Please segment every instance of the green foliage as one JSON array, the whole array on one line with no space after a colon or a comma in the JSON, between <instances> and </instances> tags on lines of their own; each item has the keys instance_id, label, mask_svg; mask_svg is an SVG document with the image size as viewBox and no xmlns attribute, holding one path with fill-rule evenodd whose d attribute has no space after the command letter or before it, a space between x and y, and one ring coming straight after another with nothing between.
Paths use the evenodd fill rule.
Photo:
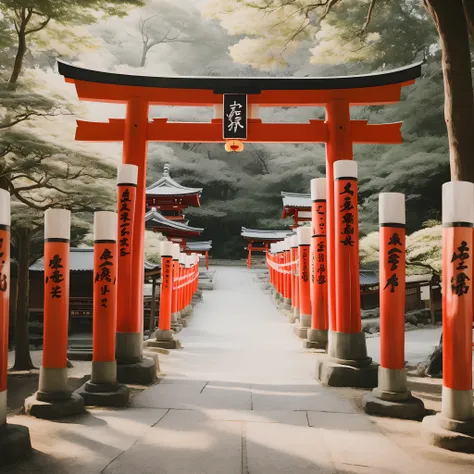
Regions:
<instances>
[{"instance_id":1,"label":"green foliage","mask_svg":"<svg viewBox=\"0 0 474 474\"><path fill-rule=\"evenodd\" d=\"M7 15L12 13L21 15L21 11L25 10L27 15L31 11L32 21L41 23L48 19L51 19L63 24L90 24L96 21L101 17L106 16L125 16L130 6L143 6L144 0L2 0L0 7Z\"/></svg>"},{"instance_id":2,"label":"green foliage","mask_svg":"<svg viewBox=\"0 0 474 474\"><path fill-rule=\"evenodd\" d=\"M434 272L441 273L442 235L442 226L437 223L437 225L432 225L417 231L407 236L406 243L406 249L407 275L421 275ZM361 264L366 266L379 262L379 257L380 239L379 232L375 231L360 239L360 258ZM435 224L435 220L431 223Z\"/></svg>"}]
</instances>

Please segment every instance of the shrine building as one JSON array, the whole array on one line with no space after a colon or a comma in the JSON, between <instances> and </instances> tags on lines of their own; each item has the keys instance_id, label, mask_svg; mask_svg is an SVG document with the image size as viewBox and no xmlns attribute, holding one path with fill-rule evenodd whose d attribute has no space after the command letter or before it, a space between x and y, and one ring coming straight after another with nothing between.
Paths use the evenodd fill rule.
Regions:
<instances>
[{"instance_id":1,"label":"shrine building","mask_svg":"<svg viewBox=\"0 0 474 474\"><path fill-rule=\"evenodd\" d=\"M293 231L283 230L274 230L252 229L242 227L241 232L242 238L248 242L245 250L248 250L247 267L251 269L252 261L252 252L262 252L266 255L269 249L270 244L284 240L288 236L293 234Z\"/></svg>"},{"instance_id":2,"label":"shrine building","mask_svg":"<svg viewBox=\"0 0 474 474\"><path fill-rule=\"evenodd\" d=\"M162 215L157 209L153 207L145 214L145 229L161 233L166 236L168 240L179 244L183 252L186 248L188 239L199 237L204 230L203 228L192 227L188 225L189 221L183 220L171 220Z\"/></svg>"},{"instance_id":3,"label":"shrine building","mask_svg":"<svg viewBox=\"0 0 474 474\"><path fill-rule=\"evenodd\" d=\"M200 207L200 197L202 192L202 188L190 188L183 186L172 179L169 172L170 168L168 164L165 164L162 178L150 186L146 190L146 201L147 209L155 208L165 217L170 220L182 222L186 220L182 210L188 207Z\"/></svg>"},{"instance_id":4,"label":"shrine building","mask_svg":"<svg viewBox=\"0 0 474 474\"><path fill-rule=\"evenodd\" d=\"M289 227L293 229L305 222L311 222L311 216L312 218L311 209L312 203L310 194L305 194L286 192L281 192L283 203L283 207L282 218L284 219L290 216L293 220L293 224Z\"/></svg>"}]
</instances>

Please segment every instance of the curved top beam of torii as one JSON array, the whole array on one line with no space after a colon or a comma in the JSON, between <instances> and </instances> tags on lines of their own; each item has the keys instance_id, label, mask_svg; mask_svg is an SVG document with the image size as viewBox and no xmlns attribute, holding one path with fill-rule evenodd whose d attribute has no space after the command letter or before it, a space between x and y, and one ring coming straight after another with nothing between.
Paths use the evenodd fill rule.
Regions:
<instances>
[{"instance_id":1,"label":"curved top beam of torii","mask_svg":"<svg viewBox=\"0 0 474 474\"><path fill-rule=\"evenodd\" d=\"M80 99L84 100L110 102L126 102L133 97L145 100L150 104L208 106L222 104L222 94L231 93L248 94L248 103L264 106L309 106L322 105L336 98L345 98L353 105L380 105L399 101L401 87L411 84L421 75L422 62L394 70L362 75L331 77L197 77L190 76L182 77L153 77L105 72L77 67L62 61L58 61L58 71L67 81L75 84Z\"/></svg>"}]
</instances>

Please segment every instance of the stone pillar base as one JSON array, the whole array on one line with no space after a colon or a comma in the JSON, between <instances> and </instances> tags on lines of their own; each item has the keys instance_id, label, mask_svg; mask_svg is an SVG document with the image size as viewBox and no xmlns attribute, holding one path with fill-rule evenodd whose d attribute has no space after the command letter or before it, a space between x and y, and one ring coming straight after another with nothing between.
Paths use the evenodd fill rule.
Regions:
<instances>
[{"instance_id":1,"label":"stone pillar base","mask_svg":"<svg viewBox=\"0 0 474 474\"><path fill-rule=\"evenodd\" d=\"M413 397L407 387L406 369L391 369L379 366L378 371L378 386L374 388L371 394L366 394L363 398L363 407L366 413L372 415L404 419L421 420L425 414L424 404L420 399Z\"/></svg>"},{"instance_id":2,"label":"stone pillar base","mask_svg":"<svg viewBox=\"0 0 474 474\"><path fill-rule=\"evenodd\" d=\"M328 331L326 330L312 329L308 329L307 334L307 339L304 343L304 347L307 348L327 350L328 338Z\"/></svg>"},{"instance_id":3,"label":"stone pillar base","mask_svg":"<svg viewBox=\"0 0 474 474\"><path fill-rule=\"evenodd\" d=\"M116 359L118 364L127 364L125 365L141 363L143 357L142 354L142 347L143 337L141 333L128 333L116 332Z\"/></svg>"},{"instance_id":4,"label":"stone pillar base","mask_svg":"<svg viewBox=\"0 0 474 474\"><path fill-rule=\"evenodd\" d=\"M181 349L182 347L181 343L179 339L176 339L172 338L174 339L164 340L151 340L147 341L147 347L151 350L153 350L153 348L170 349Z\"/></svg>"},{"instance_id":5,"label":"stone pillar base","mask_svg":"<svg viewBox=\"0 0 474 474\"><path fill-rule=\"evenodd\" d=\"M470 453L474 453L474 419L463 421L450 420L445 418L440 414L436 414L438 415L425 417L422 423L422 433L425 439L432 445L452 451ZM457 429L446 429L446 426L449 426Z\"/></svg>"},{"instance_id":6,"label":"stone pillar base","mask_svg":"<svg viewBox=\"0 0 474 474\"><path fill-rule=\"evenodd\" d=\"M295 335L299 338L303 339L307 339L307 333L309 328L306 327L294 326L293 330Z\"/></svg>"},{"instance_id":7,"label":"stone pillar base","mask_svg":"<svg viewBox=\"0 0 474 474\"><path fill-rule=\"evenodd\" d=\"M384 396L376 387L372 393L365 394L363 398L363 409L367 414L372 415L393 418L416 420L421 420L425 414L425 410L424 403L418 398L411 396L410 392L408 392L408 397L402 400L397 401L393 400L388 400L380 397L379 395ZM389 398L391 393L389 392Z\"/></svg>"},{"instance_id":8,"label":"stone pillar base","mask_svg":"<svg viewBox=\"0 0 474 474\"><path fill-rule=\"evenodd\" d=\"M178 333L182 331L183 327L181 324L177 323L171 323L171 329L174 333Z\"/></svg>"},{"instance_id":9,"label":"stone pillar base","mask_svg":"<svg viewBox=\"0 0 474 474\"><path fill-rule=\"evenodd\" d=\"M296 336L303 339L307 339L308 330L310 330L311 322L311 315L304 314L300 314L299 317L299 323L298 325L294 327L294 332Z\"/></svg>"},{"instance_id":10,"label":"stone pillar base","mask_svg":"<svg viewBox=\"0 0 474 474\"><path fill-rule=\"evenodd\" d=\"M338 387L373 388L377 386L378 372L378 368L377 364L373 364L371 358L368 358L360 365L354 361L345 361L353 364L343 364L334 359L325 360L318 360L316 368L316 378L324 385Z\"/></svg>"},{"instance_id":11,"label":"stone pillar base","mask_svg":"<svg viewBox=\"0 0 474 474\"><path fill-rule=\"evenodd\" d=\"M292 307L291 304L291 299L289 298L283 298L281 302L279 307L280 311L286 311L284 312L290 311Z\"/></svg>"},{"instance_id":12,"label":"stone pillar base","mask_svg":"<svg viewBox=\"0 0 474 474\"><path fill-rule=\"evenodd\" d=\"M68 392L58 393L47 393L39 391L25 400L24 407L26 414L39 418L46 419L57 419L65 417L85 413L84 401L81 396L75 393Z\"/></svg>"},{"instance_id":13,"label":"stone pillar base","mask_svg":"<svg viewBox=\"0 0 474 474\"><path fill-rule=\"evenodd\" d=\"M183 328L187 328L189 324L188 319L183 318L183 319L178 320L178 322L182 327Z\"/></svg>"},{"instance_id":14,"label":"stone pillar base","mask_svg":"<svg viewBox=\"0 0 474 474\"><path fill-rule=\"evenodd\" d=\"M19 461L29 458L32 453L32 449L29 430L28 428L24 426L6 423L0 426L0 468L6 467Z\"/></svg>"},{"instance_id":15,"label":"stone pillar base","mask_svg":"<svg viewBox=\"0 0 474 474\"><path fill-rule=\"evenodd\" d=\"M293 307L292 309L293 310L288 313L288 321L292 324L293 324L297 321L295 320L299 320L300 312L298 308Z\"/></svg>"},{"instance_id":16,"label":"stone pillar base","mask_svg":"<svg viewBox=\"0 0 474 474\"><path fill-rule=\"evenodd\" d=\"M124 407L129 403L130 391L126 385L115 383L97 383L87 382L75 392L82 397L86 406Z\"/></svg>"},{"instance_id":17,"label":"stone pillar base","mask_svg":"<svg viewBox=\"0 0 474 474\"><path fill-rule=\"evenodd\" d=\"M162 330L158 329L154 334L154 339L149 339L147 342L147 347L151 349L155 348L174 349L178 349L182 347L181 342L177 339L175 339L172 331Z\"/></svg>"},{"instance_id":18,"label":"stone pillar base","mask_svg":"<svg viewBox=\"0 0 474 474\"><path fill-rule=\"evenodd\" d=\"M156 382L157 378L157 364L155 359L143 357L140 362L130 363L117 363L117 380L119 383L145 385L150 385Z\"/></svg>"}]
</instances>

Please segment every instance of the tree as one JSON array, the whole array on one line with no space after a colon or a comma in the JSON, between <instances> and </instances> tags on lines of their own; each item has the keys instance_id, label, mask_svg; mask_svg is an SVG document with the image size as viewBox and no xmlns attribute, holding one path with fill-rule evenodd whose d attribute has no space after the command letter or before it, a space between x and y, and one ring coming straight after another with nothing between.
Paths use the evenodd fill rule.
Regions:
<instances>
[{"instance_id":1,"label":"tree","mask_svg":"<svg viewBox=\"0 0 474 474\"><path fill-rule=\"evenodd\" d=\"M43 227L43 212L52 207L66 208L80 215L74 218L84 226L86 221L80 214L114 206L114 192L110 180L115 174L115 168L102 162L99 166L96 158L67 149L17 131L3 133L0 145L0 155L3 161L2 178L13 198L12 233L18 265L18 281L15 324L15 359L14 370L27 370L33 368L29 352L28 309L30 255L32 239Z\"/></svg>"},{"instance_id":2,"label":"tree","mask_svg":"<svg viewBox=\"0 0 474 474\"><path fill-rule=\"evenodd\" d=\"M321 53L321 45L327 38L324 34L324 29L330 27L332 17L340 31L337 36L347 41L339 43L344 47L351 43L345 52L351 59L359 60L380 52L379 45L383 48L385 36L397 31L389 22L384 29L374 29L374 23L389 11L398 13L390 18L397 25L408 18L413 23L416 43L424 28L416 29L416 24L420 25L426 21L420 7L424 5L438 32L441 47L445 94L445 117L449 141L451 176L453 180L474 181L474 135L472 131L474 112L469 36L474 34L474 3L470 0L455 0L448 2L441 0L407 0L396 2L385 0L323 0L316 2L309 0L209 0L206 13L219 19L231 33L246 36L235 46L234 58L257 64L251 57L265 55L272 65L285 64L285 53L294 52L298 46L304 45L308 48L313 47L313 60L319 60L314 55ZM399 35L393 39L410 52L413 41L402 41ZM433 45L426 43L421 45L425 55ZM253 21L238 22L239 15L245 15ZM333 54L338 48L326 48ZM263 23L263 27L255 28L257 22ZM388 41L389 51L394 49ZM424 41L429 40L429 36L423 37ZM356 16L360 20L354 23ZM412 54L419 48L414 48Z\"/></svg>"},{"instance_id":3,"label":"tree","mask_svg":"<svg viewBox=\"0 0 474 474\"><path fill-rule=\"evenodd\" d=\"M35 34L46 28L50 22L56 22L66 27L81 24L90 24L98 20L98 13L104 16L123 16L127 12L126 8L132 5L137 6L143 5L143 0L82 0L74 3L69 0L3 0L0 9L12 22L17 36L17 47L12 71L8 82L12 85L16 84L20 75L23 65L23 61L28 48L28 39Z\"/></svg>"},{"instance_id":4,"label":"tree","mask_svg":"<svg viewBox=\"0 0 474 474\"><path fill-rule=\"evenodd\" d=\"M144 13L140 18L138 22L138 29L140 34L142 45L142 52L140 62L140 68L146 65L147 56L150 50L160 44L177 43L191 43L200 39L198 35L202 36L202 32L198 30L195 26L197 22L193 12L181 5L161 0L158 2L150 2L147 6Z\"/></svg>"}]
</instances>

